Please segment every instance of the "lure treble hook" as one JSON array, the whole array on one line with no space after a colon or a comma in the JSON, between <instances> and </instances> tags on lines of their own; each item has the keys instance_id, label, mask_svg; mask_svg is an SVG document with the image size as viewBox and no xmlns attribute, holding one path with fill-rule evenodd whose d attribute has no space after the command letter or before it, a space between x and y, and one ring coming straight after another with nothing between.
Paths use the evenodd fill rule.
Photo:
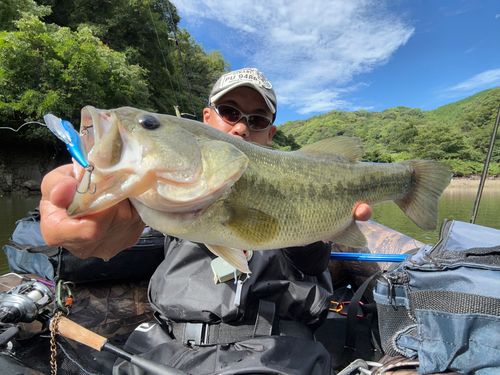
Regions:
<instances>
[{"instance_id":1,"label":"lure treble hook","mask_svg":"<svg viewBox=\"0 0 500 375\"><path fill-rule=\"evenodd\" d=\"M93 195L96 191L96 185L94 184L92 191L91 188L91 179L94 168L94 166L90 164L88 164L85 168L86 172L88 172L88 184L85 191L82 192L78 190L78 184L76 187L76 192L80 194L84 194L88 192Z\"/></svg>"}]
</instances>

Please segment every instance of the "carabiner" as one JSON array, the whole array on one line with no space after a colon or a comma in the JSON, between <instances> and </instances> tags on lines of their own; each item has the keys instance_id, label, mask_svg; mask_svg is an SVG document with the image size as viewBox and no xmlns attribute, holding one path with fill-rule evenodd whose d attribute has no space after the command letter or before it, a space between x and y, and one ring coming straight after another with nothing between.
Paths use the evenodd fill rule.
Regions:
<instances>
[{"instance_id":1,"label":"carabiner","mask_svg":"<svg viewBox=\"0 0 500 375\"><path fill-rule=\"evenodd\" d=\"M338 302L332 301L331 300L330 305L336 305L336 308L329 308L329 311L332 312L340 313L343 309L343 304Z\"/></svg>"},{"instance_id":2,"label":"carabiner","mask_svg":"<svg viewBox=\"0 0 500 375\"><path fill-rule=\"evenodd\" d=\"M347 308L345 311L343 308L344 306L348 306L350 303L350 301L344 301L346 302L341 302L340 304L342 307L340 312L339 310L339 314L345 316L347 316ZM366 314L363 313L362 315L357 315L358 318L362 319L366 317ZM360 301L359 304L361 306L365 305Z\"/></svg>"}]
</instances>

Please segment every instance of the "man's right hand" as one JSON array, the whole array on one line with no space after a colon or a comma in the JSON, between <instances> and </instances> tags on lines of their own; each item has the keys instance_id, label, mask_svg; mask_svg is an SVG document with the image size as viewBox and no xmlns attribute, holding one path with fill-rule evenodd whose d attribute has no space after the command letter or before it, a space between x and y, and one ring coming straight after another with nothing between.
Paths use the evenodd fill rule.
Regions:
<instances>
[{"instance_id":1,"label":"man's right hand","mask_svg":"<svg viewBox=\"0 0 500 375\"><path fill-rule=\"evenodd\" d=\"M41 229L44 240L50 246L62 246L78 257L83 259L91 256L105 259L109 259L121 251L136 244L145 227L139 215L128 199L127 199L108 209L94 214L74 219L70 218L65 212L71 203L76 192L77 181L74 176L73 165L68 164L55 169L47 174L42 181L42 198L40 203L41 223Z\"/></svg>"}]
</instances>

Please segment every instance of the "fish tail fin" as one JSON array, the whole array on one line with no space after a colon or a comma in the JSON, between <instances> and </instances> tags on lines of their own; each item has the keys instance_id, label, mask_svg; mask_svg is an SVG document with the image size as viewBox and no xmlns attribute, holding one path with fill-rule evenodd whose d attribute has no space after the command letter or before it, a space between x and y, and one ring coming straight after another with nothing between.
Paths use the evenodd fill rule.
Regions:
<instances>
[{"instance_id":1,"label":"fish tail fin","mask_svg":"<svg viewBox=\"0 0 500 375\"><path fill-rule=\"evenodd\" d=\"M413 169L415 178L415 186L401 199L394 200L395 202L412 221L424 230L436 230L438 226L438 202L439 198L445 189L450 183L453 173L452 167L443 162L424 160L409 160L400 163L407 164Z\"/></svg>"}]
</instances>

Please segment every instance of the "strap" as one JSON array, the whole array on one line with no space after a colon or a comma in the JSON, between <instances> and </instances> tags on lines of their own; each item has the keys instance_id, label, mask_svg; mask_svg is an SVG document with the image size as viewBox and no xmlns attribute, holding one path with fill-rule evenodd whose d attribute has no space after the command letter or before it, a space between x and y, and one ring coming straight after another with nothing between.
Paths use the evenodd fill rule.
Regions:
<instances>
[{"instance_id":1,"label":"strap","mask_svg":"<svg viewBox=\"0 0 500 375\"><path fill-rule=\"evenodd\" d=\"M365 281L358 289L353 296L350 301L349 307L347 314L346 333L346 337L344 349L345 357L349 362L356 350L356 329L358 317L357 310L359 303L372 279L379 275L380 271L375 273L365 280Z\"/></svg>"},{"instance_id":2,"label":"strap","mask_svg":"<svg viewBox=\"0 0 500 375\"><path fill-rule=\"evenodd\" d=\"M445 290L423 290L419 291L409 292L408 295L410 302L412 316L415 316L415 309L433 310L453 314L484 314L496 316L500 316L500 298L489 297L461 292Z\"/></svg>"},{"instance_id":3,"label":"strap","mask_svg":"<svg viewBox=\"0 0 500 375\"><path fill-rule=\"evenodd\" d=\"M11 239L9 239L9 245L13 247L18 250L21 250L26 251L29 253L40 253L46 255L47 257L51 257L56 255L59 253L59 249L60 248L46 245L40 245L40 246L29 244L21 244Z\"/></svg>"},{"instance_id":4,"label":"strap","mask_svg":"<svg viewBox=\"0 0 500 375\"><path fill-rule=\"evenodd\" d=\"M253 333L253 337L264 336L268 336L272 335L273 326L275 317L276 309L276 305L274 302L268 301L261 299L259 303L259 309L255 324L255 328Z\"/></svg>"},{"instance_id":5,"label":"strap","mask_svg":"<svg viewBox=\"0 0 500 375\"><path fill-rule=\"evenodd\" d=\"M277 335L294 337L311 340L314 339L313 332L304 324L294 321L281 320L277 321L275 303L270 301L260 300L258 315L254 324L240 324L218 323L214 324L206 323L181 323L170 321L166 322L157 315L155 316L165 330L165 322L168 327L167 332L173 335L174 338L179 340L188 345L207 346L221 344L228 344L259 337Z\"/></svg>"}]
</instances>

